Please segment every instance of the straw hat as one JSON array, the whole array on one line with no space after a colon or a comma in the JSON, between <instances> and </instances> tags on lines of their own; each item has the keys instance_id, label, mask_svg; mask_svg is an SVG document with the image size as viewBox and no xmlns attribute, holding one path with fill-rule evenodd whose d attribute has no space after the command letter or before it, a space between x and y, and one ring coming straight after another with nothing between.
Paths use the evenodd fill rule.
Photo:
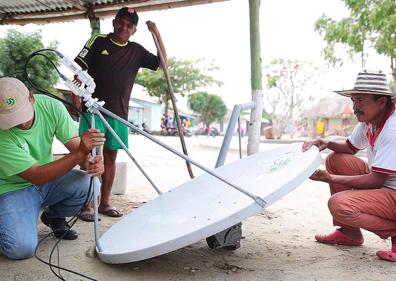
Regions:
<instances>
[{"instance_id":1,"label":"straw hat","mask_svg":"<svg viewBox=\"0 0 396 281\"><path fill-rule=\"evenodd\" d=\"M370 71L363 70L365 71L359 72L353 89L347 90L337 91L333 91L336 93L345 96L349 97L353 94L367 94L384 95L388 95L394 97L396 96L396 93L393 93L390 88L386 78L386 75L380 71L381 72L376 72Z\"/></svg>"}]
</instances>

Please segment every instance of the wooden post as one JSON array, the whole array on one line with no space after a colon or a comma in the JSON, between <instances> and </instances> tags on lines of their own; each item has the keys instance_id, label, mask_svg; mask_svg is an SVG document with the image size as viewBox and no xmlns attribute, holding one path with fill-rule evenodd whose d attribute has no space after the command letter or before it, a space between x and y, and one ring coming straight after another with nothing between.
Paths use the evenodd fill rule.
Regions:
<instances>
[{"instance_id":1,"label":"wooden post","mask_svg":"<svg viewBox=\"0 0 396 281\"><path fill-rule=\"evenodd\" d=\"M93 35L99 33L100 33L100 19L96 17L91 17L89 18L91 30L91 35Z\"/></svg>"},{"instance_id":2,"label":"wooden post","mask_svg":"<svg viewBox=\"0 0 396 281\"><path fill-rule=\"evenodd\" d=\"M96 18L95 12L93 8L93 6L89 6L86 12L87 13L86 15L90 22L91 32L91 36L93 36L95 34L100 33L100 20L97 16Z\"/></svg>"},{"instance_id":3,"label":"wooden post","mask_svg":"<svg viewBox=\"0 0 396 281\"><path fill-rule=\"evenodd\" d=\"M249 0L250 37L251 63L251 79L252 101L255 101L256 107L251 112L250 120L248 126L248 138L247 153L250 155L258 152L261 133L261 119L263 108L262 78L262 66L260 42L259 9L260 11L260 0Z\"/></svg>"}]
</instances>

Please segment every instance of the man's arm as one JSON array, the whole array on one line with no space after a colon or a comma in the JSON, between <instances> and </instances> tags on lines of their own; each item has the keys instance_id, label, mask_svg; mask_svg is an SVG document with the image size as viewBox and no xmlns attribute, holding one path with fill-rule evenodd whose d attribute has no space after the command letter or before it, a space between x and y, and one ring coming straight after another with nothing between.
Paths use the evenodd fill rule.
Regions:
<instances>
[{"instance_id":1,"label":"man's arm","mask_svg":"<svg viewBox=\"0 0 396 281\"><path fill-rule=\"evenodd\" d=\"M356 189L374 189L382 187L388 178L390 175L381 173L371 172L368 174L350 176L342 175L334 175L325 170L321 170L319 169L309 178L313 180L343 185Z\"/></svg>"},{"instance_id":2,"label":"man's arm","mask_svg":"<svg viewBox=\"0 0 396 281\"><path fill-rule=\"evenodd\" d=\"M28 169L18 174L21 177L35 185L41 185L56 179L64 175L77 165L86 160L87 156L94 147L103 145L105 140L103 134L95 129L91 129L82 135L81 142L79 138L73 139L66 144L67 148L75 147L78 142L78 149L71 149L71 152L65 156L53 162L43 165L37 163ZM94 160L94 168L87 172L92 176L103 174L103 162L96 160Z\"/></svg>"},{"instance_id":3,"label":"man's arm","mask_svg":"<svg viewBox=\"0 0 396 281\"><path fill-rule=\"evenodd\" d=\"M339 142L332 141L328 141L327 146L327 148L335 152L341 153L352 154L356 154L358 150L359 149L354 149L352 145L347 141Z\"/></svg>"},{"instance_id":4,"label":"man's arm","mask_svg":"<svg viewBox=\"0 0 396 281\"><path fill-rule=\"evenodd\" d=\"M82 109L82 106L81 97L76 95L73 92L71 95L71 100L74 107L71 110L71 112L72 114L78 116L76 117L80 117ZM76 82L78 80L79 82L78 78L75 77ZM81 81L80 84L81 86Z\"/></svg>"},{"instance_id":5,"label":"man's arm","mask_svg":"<svg viewBox=\"0 0 396 281\"><path fill-rule=\"evenodd\" d=\"M166 65L164 67L161 62L161 67L164 68L166 68L168 64L168 62L166 50L162 40L162 38L157 28L155 23L150 21L147 21L146 23L149 30L155 34L158 40L160 50L163 56L164 61Z\"/></svg>"}]
</instances>

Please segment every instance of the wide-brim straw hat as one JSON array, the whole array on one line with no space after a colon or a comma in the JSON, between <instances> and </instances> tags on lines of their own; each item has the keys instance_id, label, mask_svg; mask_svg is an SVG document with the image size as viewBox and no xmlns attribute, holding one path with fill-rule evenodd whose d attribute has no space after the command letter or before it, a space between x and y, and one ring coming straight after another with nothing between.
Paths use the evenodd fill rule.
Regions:
<instances>
[{"instance_id":1,"label":"wide-brim straw hat","mask_svg":"<svg viewBox=\"0 0 396 281\"><path fill-rule=\"evenodd\" d=\"M392 92L389 85L385 74L381 72L362 71L359 72L353 89L347 90L337 91L333 91L336 93L344 96L351 97L352 94L365 94L384 95L388 95L392 97L396 97L396 93Z\"/></svg>"}]
</instances>

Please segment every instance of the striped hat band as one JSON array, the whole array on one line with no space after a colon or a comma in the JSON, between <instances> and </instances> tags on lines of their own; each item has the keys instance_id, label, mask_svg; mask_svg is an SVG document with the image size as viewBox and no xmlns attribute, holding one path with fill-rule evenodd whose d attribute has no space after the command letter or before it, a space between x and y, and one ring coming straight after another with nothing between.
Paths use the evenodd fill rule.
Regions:
<instances>
[{"instance_id":1,"label":"striped hat band","mask_svg":"<svg viewBox=\"0 0 396 281\"><path fill-rule=\"evenodd\" d=\"M337 93L346 96L350 97L352 94L356 93L384 95L388 95L392 96L396 95L396 94L392 92L387 81L385 74L380 72L370 72L364 71L359 73L353 89L340 91L334 91Z\"/></svg>"}]
</instances>

